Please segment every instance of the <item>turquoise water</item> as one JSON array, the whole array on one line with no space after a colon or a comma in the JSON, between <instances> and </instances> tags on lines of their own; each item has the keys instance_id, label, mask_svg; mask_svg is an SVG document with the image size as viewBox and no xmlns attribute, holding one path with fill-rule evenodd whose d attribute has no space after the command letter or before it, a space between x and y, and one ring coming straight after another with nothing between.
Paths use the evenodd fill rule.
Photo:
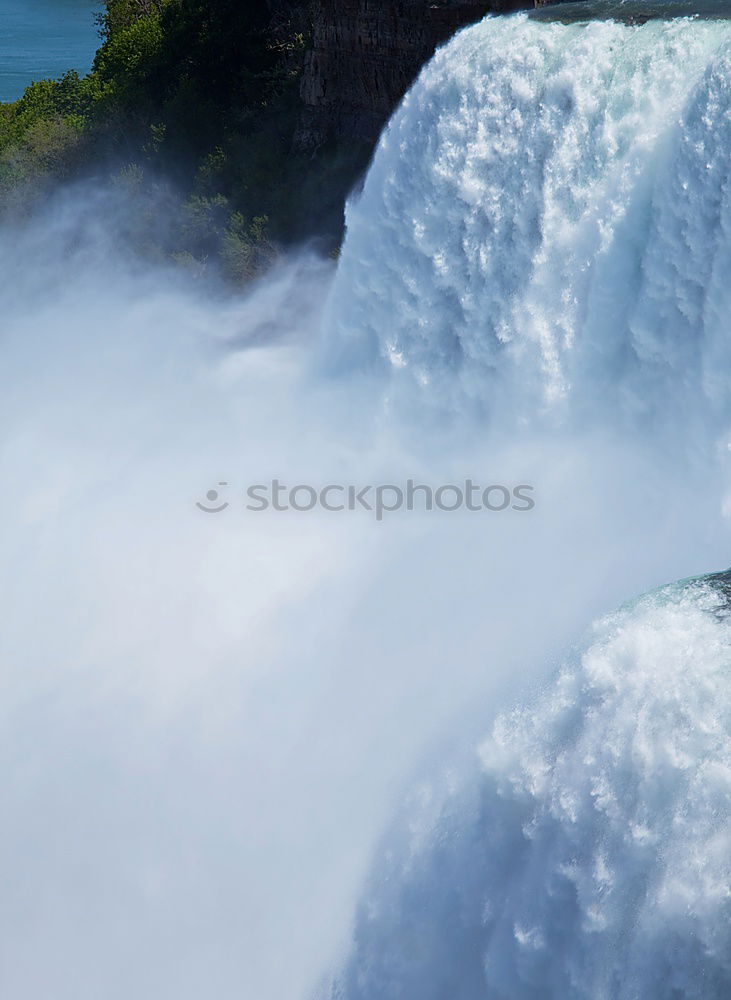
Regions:
<instances>
[{"instance_id":1,"label":"turquoise water","mask_svg":"<svg viewBox=\"0 0 731 1000\"><path fill-rule=\"evenodd\" d=\"M59 77L68 69L75 69L82 73L89 71L99 40L93 14L102 6L96 0L0 0L0 101L14 100L21 96L25 87L34 80Z\"/></svg>"}]
</instances>

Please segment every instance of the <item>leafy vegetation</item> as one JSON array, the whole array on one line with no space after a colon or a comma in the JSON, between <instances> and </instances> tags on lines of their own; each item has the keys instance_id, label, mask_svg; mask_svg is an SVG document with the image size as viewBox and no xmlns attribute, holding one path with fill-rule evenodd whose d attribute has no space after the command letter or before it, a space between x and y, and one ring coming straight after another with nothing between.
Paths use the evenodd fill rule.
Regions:
<instances>
[{"instance_id":1,"label":"leafy vegetation","mask_svg":"<svg viewBox=\"0 0 731 1000\"><path fill-rule=\"evenodd\" d=\"M332 250L341 237L343 197L367 159L368 149L355 146L322 148L314 154L294 153L291 144L300 111L298 92L309 32L308 0L274 0L249 3L230 0L108 0L99 19L101 42L91 73L83 79L71 71L59 80L33 83L17 103L0 105L0 211L7 215L25 213L59 181L91 175L121 182L137 201L141 223L133 229L142 248L200 268L215 260L232 281L245 281L272 261L279 247L318 234ZM171 217L162 224L155 217L154 205L164 203Z\"/></svg>"}]
</instances>

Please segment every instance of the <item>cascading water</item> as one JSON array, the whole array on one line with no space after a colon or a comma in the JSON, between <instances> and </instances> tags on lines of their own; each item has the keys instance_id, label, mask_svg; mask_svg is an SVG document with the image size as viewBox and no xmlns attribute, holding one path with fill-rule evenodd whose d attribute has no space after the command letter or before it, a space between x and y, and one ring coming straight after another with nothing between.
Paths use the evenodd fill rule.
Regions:
<instances>
[{"instance_id":1,"label":"cascading water","mask_svg":"<svg viewBox=\"0 0 731 1000\"><path fill-rule=\"evenodd\" d=\"M524 420L569 408L579 423L592 413L608 423L664 417L685 428L699 420L707 444L710 418L728 418L728 240L731 206L728 194L731 72L731 27L728 23L681 20L634 27L612 22L543 25L520 16L487 20L459 35L435 57L399 110L383 138L361 196L349 207L347 243L331 300L332 339L347 360L378 359L392 375L394 395L414 387L420 397L445 410L465 405Z\"/></svg>"},{"instance_id":2,"label":"cascading water","mask_svg":"<svg viewBox=\"0 0 731 1000\"><path fill-rule=\"evenodd\" d=\"M728 576L720 587L713 578L662 589L595 624L584 648L568 662L537 704L500 717L480 750L482 772L425 785L394 832L370 892L361 905L354 950L335 995L361 1000L381 998L536 1000L552 998L688 998L722 1000L731 989L731 861L728 827L731 804L731 703L728 692L731 661Z\"/></svg>"},{"instance_id":3,"label":"cascading water","mask_svg":"<svg viewBox=\"0 0 731 1000\"><path fill-rule=\"evenodd\" d=\"M657 453L668 447L688 475L701 455L709 459L698 488L725 462L731 413L731 285L731 23L686 19L635 26L613 22L540 24L523 15L481 22L436 54L384 134L363 190L349 207L347 241L331 297L328 340L342 367L371 365L385 374L390 406L403 414L433 410L442 421L464 410L514 436L525 425L562 434L602 427L630 449L641 438ZM585 644L527 706L499 716L475 760L444 767L419 786L386 839L358 915L351 954L327 995L347 1000L718 1000L731 995L731 637L727 577L722 575L663 588L595 624Z\"/></svg>"},{"instance_id":4,"label":"cascading water","mask_svg":"<svg viewBox=\"0 0 731 1000\"><path fill-rule=\"evenodd\" d=\"M338 267L306 256L285 263L240 298L123 255L114 238L130 224L124 191L66 190L26 224L0 230L0 476L1 565L0 696L3 822L0 828L0 993L8 998L70 1000L305 1000L327 969L340 969L324 991L347 1000L718 1000L729 995L729 626L726 578L667 587L598 622L581 651L555 664L591 620L638 593L728 564L729 343L731 26L724 22L542 24L523 15L488 20L458 35L427 67L384 135L361 194L350 205L347 241ZM250 512L245 487L276 478L294 483L531 483L533 511L399 511L379 522L367 511ZM368 865L415 769L428 773L394 823L364 891ZM212 494L227 505L213 515L199 506Z\"/></svg>"}]
</instances>

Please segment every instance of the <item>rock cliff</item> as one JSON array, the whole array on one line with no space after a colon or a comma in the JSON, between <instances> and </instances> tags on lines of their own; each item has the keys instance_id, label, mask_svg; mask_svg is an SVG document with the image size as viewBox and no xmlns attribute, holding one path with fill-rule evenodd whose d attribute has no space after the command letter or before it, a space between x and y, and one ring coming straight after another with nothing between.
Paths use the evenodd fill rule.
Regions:
<instances>
[{"instance_id":1,"label":"rock cliff","mask_svg":"<svg viewBox=\"0 0 731 1000\"><path fill-rule=\"evenodd\" d=\"M372 143L420 69L437 47L461 27L479 20L490 11L505 11L534 5L530 0L353 0L317 0L313 10L312 45L307 54L301 86L302 112L294 140L295 150L315 149L332 139L351 139Z\"/></svg>"}]
</instances>

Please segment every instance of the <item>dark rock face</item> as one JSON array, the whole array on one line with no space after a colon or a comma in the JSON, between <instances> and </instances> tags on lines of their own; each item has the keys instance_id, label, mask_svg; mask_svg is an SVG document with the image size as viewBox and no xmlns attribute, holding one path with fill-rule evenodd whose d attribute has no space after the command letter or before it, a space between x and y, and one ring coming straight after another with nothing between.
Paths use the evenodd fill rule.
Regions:
<instances>
[{"instance_id":1,"label":"dark rock face","mask_svg":"<svg viewBox=\"0 0 731 1000\"><path fill-rule=\"evenodd\" d=\"M333 139L351 139L373 144L390 115L421 68L437 47L461 27L479 20L487 13L534 6L531 0L353 0L319 0L315 8L313 28L313 45L307 56L301 88L303 110L294 141L295 149L314 149Z\"/></svg>"}]
</instances>

